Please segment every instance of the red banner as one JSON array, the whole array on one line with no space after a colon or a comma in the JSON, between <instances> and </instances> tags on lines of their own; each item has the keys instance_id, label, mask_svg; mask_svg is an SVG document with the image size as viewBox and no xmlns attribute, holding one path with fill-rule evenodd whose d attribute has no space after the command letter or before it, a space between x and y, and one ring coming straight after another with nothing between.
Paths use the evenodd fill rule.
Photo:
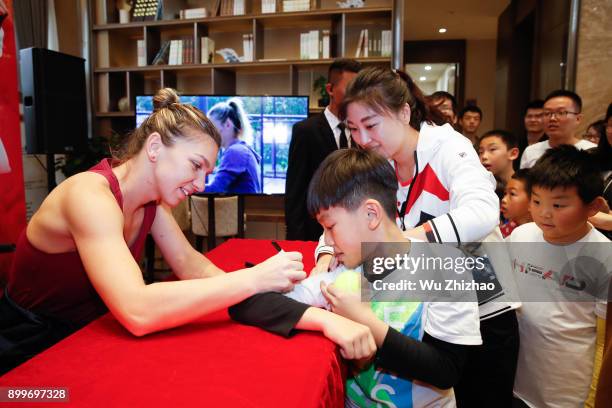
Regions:
<instances>
[{"instance_id":1,"label":"red banner","mask_svg":"<svg viewBox=\"0 0 612 408\"><path fill-rule=\"evenodd\" d=\"M26 225L25 199L20 128L16 48L14 35L13 0L0 0L0 144L0 244L3 248L16 242L19 234ZM4 280L12 257L11 253L0 253L0 282Z\"/></svg>"}]
</instances>

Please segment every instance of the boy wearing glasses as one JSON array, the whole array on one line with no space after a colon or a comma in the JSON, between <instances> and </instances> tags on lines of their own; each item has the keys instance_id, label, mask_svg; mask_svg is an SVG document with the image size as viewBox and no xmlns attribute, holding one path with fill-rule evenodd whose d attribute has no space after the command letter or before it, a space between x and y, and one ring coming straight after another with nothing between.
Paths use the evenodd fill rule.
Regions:
<instances>
[{"instance_id":1,"label":"boy wearing glasses","mask_svg":"<svg viewBox=\"0 0 612 408\"><path fill-rule=\"evenodd\" d=\"M537 143L527 147L522 156L520 164L520 168L531 168L547 149L561 145L566 144L575 146L579 150L589 149L597 146L586 140L576 137L576 131L582 118L581 110L582 106L581 98L573 92L565 90L556 90L549 94L545 99L543 112L545 129L546 134L549 136L549 140Z\"/></svg>"}]
</instances>

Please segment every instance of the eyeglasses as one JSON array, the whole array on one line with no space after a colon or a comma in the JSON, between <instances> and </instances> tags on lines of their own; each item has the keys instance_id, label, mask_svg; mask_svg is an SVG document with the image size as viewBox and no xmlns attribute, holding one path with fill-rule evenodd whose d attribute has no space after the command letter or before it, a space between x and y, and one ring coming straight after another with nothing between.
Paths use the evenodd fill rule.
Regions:
<instances>
[{"instance_id":1,"label":"eyeglasses","mask_svg":"<svg viewBox=\"0 0 612 408\"><path fill-rule=\"evenodd\" d=\"M549 119L550 118L554 115L558 118L564 119L566 118L568 114L572 114L577 115L580 113L578 112L564 111L545 111L541 114L543 114L543 116Z\"/></svg>"}]
</instances>

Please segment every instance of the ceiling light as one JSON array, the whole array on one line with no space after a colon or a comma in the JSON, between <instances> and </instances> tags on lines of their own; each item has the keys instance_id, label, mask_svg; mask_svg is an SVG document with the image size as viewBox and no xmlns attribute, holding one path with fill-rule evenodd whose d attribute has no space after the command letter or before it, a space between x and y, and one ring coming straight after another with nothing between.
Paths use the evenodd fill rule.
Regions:
<instances>
[{"instance_id":1,"label":"ceiling light","mask_svg":"<svg viewBox=\"0 0 612 408\"><path fill-rule=\"evenodd\" d=\"M441 28L437 31L439 31L439 33L446 33L447 31L447 29L445 28Z\"/></svg>"},{"instance_id":2,"label":"ceiling light","mask_svg":"<svg viewBox=\"0 0 612 408\"><path fill-rule=\"evenodd\" d=\"M429 65L427 65L423 68L427 71L429 71L433 68Z\"/></svg>"},{"instance_id":3,"label":"ceiling light","mask_svg":"<svg viewBox=\"0 0 612 408\"><path fill-rule=\"evenodd\" d=\"M424 76L422 76L418 79L421 81L426 81L427 78Z\"/></svg>"}]
</instances>

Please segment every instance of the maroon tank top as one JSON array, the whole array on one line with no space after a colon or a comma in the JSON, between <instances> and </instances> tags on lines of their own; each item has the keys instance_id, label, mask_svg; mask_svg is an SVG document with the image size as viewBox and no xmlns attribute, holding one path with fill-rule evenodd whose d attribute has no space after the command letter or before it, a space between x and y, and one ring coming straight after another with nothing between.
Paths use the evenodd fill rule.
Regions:
<instances>
[{"instance_id":1,"label":"maroon tank top","mask_svg":"<svg viewBox=\"0 0 612 408\"><path fill-rule=\"evenodd\" d=\"M79 255L78 251L53 254L49 254L35 248L28 240L24 228L18 240L8 281L8 294L19 305L43 316L50 316L79 325L84 325L105 313L107 309L89 280ZM141 258L146 238L154 220L156 211L156 202L151 202L145 205L145 211L142 225L135 241L130 248L133 257L138 263ZM102 175L108 180L111 191L123 211L123 199L118 180L111 170L110 159L105 159L89 170Z\"/></svg>"}]
</instances>

